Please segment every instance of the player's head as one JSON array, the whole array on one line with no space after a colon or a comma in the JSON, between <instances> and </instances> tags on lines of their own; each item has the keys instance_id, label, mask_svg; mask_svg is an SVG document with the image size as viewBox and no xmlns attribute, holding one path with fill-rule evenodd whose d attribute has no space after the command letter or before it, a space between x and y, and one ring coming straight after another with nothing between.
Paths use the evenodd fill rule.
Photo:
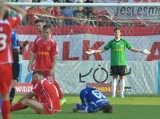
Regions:
<instances>
[{"instance_id":1,"label":"player's head","mask_svg":"<svg viewBox=\"0 0 160 119\"><path fill-rule=\"evenodd\" d=\"M36 19L34 22L36 29L41 33L43 29L44 23L45 22L41 19Z\"/></svg>"},{"instance_id":2,"label":"player's head","mask_svg":"<svg viewBox=\"0 0 160 119\"><path fill-rule=\"evenodd\" d=\"M47 40L51 38L52 29L51 25L47 24L43 26L43 37L46 41Z\"/></svg>"},{"instance_id":3,"label":"player's head","mask_svg":"<svg viewBox=\"0 0 160 119\"><path fill-rule=\"evenodd\" d=\"M102 107L102 112L105 113L113 113L113 110L111 105L107 104Z\"/></svg>"},{"instance_id":4,"label":"player's head","mask_svg":"<svg viewBox=\"0 0 160 119\"><path fill-rule=\"evenodd\" d=\"M33 77L32 75L33 80L37 82L44 79L44 75L42 71L40 70L36 70L38 71L33 72Z\"/></svg>"},{"instance_id":5,"label":"player's head","mask_svg":"<svg viewBox=\"0 0 160 119\"><path fill-rule=\"evenodd\" d=\"M5 19L9 18L9 14L8 10L5 10L4 16L3 19Z\"/></svg>"},{"instance_id":6,"label":"player's head","mask_svg":"<svg viewBox=\"0 0 160 119\"><path fill-rule=\"evenodd\" d=\"M121 34L121 29L120 28L116 28L114 29L115 37L118 38L119 38Z\"/></svg>"}]
</instances>

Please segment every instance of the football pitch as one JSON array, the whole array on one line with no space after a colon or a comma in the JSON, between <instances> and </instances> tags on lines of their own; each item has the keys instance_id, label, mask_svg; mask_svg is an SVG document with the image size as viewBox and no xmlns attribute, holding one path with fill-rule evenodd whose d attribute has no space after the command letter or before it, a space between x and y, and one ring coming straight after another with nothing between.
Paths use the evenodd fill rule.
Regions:
<instances>
[{"instance_id":1,"label":"football pitch","mask_svg":"<svg viewBox=\"0 0 160 119\"><path fill-rule=\"evenodd\" d=\"M11 113L11 119L160 119L160 95L137 95L135 96L131 95L127 96L124 98L123 99L117 96L116 98L112 98L108 96L107 97L112 105L113 107L113 111L115 111L111 114L105 114L101 112L91 113L73 113L72 111L73 107L76 102L80 102L78 95L65 95L66 100L67 98L67 103L62 106L62 111L61 111L54 115L41 114L37 114L35 113L29 108L23 110L17 111ZM14 102L16 102L19 98L20 100L21 95L16 95Z\"/></svg>"}]
</instances>

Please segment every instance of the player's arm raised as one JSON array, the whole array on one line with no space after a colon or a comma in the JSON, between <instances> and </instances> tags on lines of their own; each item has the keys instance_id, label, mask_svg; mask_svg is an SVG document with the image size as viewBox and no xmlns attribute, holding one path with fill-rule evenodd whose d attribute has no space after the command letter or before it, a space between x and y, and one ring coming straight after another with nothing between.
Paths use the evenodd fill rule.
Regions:
<instances>
[{"instance_id":1,"label":"player's arm raised","mask_svg":"<svg viewBox=\"0 0 160 119\"><path fill-rule=\"evenodd\" d=\"M23 18L26 16L26 11L21 8L17 6L10 5L10 4L3 3L5 6L21 14Z\"/></svg>"},{"instance_id":2,"label":"player's arm raised","mask_svg":"<svg viewBox=\"0 0 160 119\"><path fill-rule=\"evenodd\" d=\"M152 53L150 51L146 49L142 50L140 50L136 48L131 48L132 51L137 52L148 55Z\"/></svg>"},{"instance_id":3,"label":"player's arm raised","mask_svg":"<svg viewBox=\"0 0 160 119\"><path fill-rule=\"evenodd\" d=\"M105 49L101 49L95 50L90 49L86 51L86 54L90 54L88 55L96 53L101 53L105 51Z\"/></svg>"}]
</instances>

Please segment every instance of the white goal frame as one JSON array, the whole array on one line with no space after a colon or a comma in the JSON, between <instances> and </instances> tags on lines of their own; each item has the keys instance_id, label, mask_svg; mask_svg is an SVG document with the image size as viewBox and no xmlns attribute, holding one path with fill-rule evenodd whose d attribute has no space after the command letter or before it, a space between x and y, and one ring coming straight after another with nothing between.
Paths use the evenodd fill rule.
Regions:
<instances>
[{"instance_id":1,"label":"white goal frame","mask_svg":"<svg viewBox=\"0 0 160 119\"><path fill-rule=\"evenodd\" d=\"M38 3L22 2L5 2L11 5L20 6L25 6L23 5L28 6L47 6L45 7L50 6L70 6L77 7L79 6L86 7L90 6L88 7L130 7L128 6L137 7L139 6L144 7L160 7L160 3L133 3L135 4L131 3L97 3L99 4L95 3L44 3L46 4L42 3Z\"/></svg>"}]
</instances>

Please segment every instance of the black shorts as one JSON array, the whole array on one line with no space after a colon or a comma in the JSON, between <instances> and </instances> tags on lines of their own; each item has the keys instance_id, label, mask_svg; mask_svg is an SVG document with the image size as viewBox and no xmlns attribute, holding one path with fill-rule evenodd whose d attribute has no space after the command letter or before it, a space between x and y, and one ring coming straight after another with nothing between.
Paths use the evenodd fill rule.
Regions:
<instances>
[{"instance_id":1,"label":"black shorts","mask_svg":"<svg viewBox=\"0 0 160 119\"><path fill-rule=\"evenodd\" d=\"M124 66L111 66L110 73L112 75L114 75L125 76L126 72L126 65L122 65Z\"/></svg>"},{"instance_id":2,"label":"black shorts","mask_svg":"<svg viewBox=\"0 0 160 119\"><path fill-rule=\"evenodd\" d=\"M13 63L12 66L12 70L13 74L12 72L13 76L12 74L12 79L17 80L18 83L19 72L20 70L20 64L18 63Z\"/></svg>"}]
</instances>

